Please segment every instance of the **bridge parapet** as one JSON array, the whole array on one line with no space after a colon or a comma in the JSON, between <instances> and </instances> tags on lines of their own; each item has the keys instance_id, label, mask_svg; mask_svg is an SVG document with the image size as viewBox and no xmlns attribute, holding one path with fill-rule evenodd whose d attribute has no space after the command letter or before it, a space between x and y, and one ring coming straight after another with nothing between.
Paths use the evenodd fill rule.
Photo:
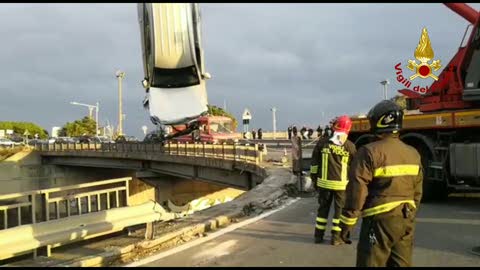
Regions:
<instances>
[{"instance_id":1,"label":"bridge parapet","mask_svg":"<svg viewBox=\"0 0 480 270\"><path fill-rule=\"evenodd\" d=\"M93 143L95 144L85 143L47 144L34 144L34 150L44 152L84 151L107 152L115 152L122 153L129 152L150 154L150 153L173 156L188 156L202 158L210 158L236 161L253 164L259 164L262 160L262 151L259 150L258 144L251 145L247 144L243 145L235 144L216 144L194 143L169 142L165 144L145 143Z\"/></svg>"},{"instance_id":2,"label":"bridge parapet","mask_svg":"<svg viewBox=\"0 0 480 270\"><path fill-rule=\"evenodd\" d=\"M33 147L42 156L42 164L78 167L85 167L119 169L134 171L149 171L163 175L168 175L188 179L192 179L214 183L242 189L250 189L262 181L265 174L262 158L263 152L259 150L259 145L187 143L178 142L165 144L141 143L67 144L38 144Z\"/></svg>"}]
</instances>

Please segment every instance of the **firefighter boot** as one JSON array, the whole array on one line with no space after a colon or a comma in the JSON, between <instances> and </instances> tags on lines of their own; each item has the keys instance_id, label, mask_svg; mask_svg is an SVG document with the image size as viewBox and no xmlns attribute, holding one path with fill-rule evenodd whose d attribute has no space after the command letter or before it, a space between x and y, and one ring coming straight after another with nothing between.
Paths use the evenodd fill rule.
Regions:
<instances>
[{"instance_id":1,"label":"firefighter boot","mask_svg":"<svg viewBox=\"0 0 480 270\"><path fill-rule=\"evenodd\" d=\"M318 244L323 243L324 239L323 240L323 236L315 236L315 244Z\"/></svg>"},{"instance_id":2,"label":"firefighter boot","mask_svg":"<svg viewBox=\"0 0 480 270\"><path fill-rule=\"evenodd\" d=\"M320 230L316 228L315 231L314 236L315 240L315 244L319 244L323 242L324 240L324 231L322 230Z\"/></svg>"},{"instance_id":3,"label":"firefighter boot","mask_svg":"<svg viewBox=\"0 0 480 270\"><path fill-rule=\"evenodd\" d=\"M330 232L332 233L331 240L331 245L336 246L341 245L345 243L341 238L340 236L340 232L334 231Z\"/></svg>"}]
</instances>

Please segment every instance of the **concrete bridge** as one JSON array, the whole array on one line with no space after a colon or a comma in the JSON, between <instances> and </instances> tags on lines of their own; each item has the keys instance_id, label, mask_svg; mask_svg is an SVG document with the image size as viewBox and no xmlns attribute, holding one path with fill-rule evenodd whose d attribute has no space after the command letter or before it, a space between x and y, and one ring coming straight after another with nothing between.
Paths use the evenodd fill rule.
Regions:
<instances>
[{"instance_id":1,"label":"concrete bridge","mask_svg":"<svg viewBox=\"0 0 480 270\"><path fill-rule=\"evenodd\" d=\"M228 145L224 144L216 145L208 144L170 143L163 145L159 144L137 143L91 144L80 144L41 144L35 145L34 149L40 153L43 164L81 167L110 168L124 169L137 171L137 178L151 178L159 175L167 175L219 184L241 189L248 190L260 183L265 176L261 166L262 160L262 152L258 150L258 145Z\"/></svg>"},{"instance_id":2,"label":"concrete bridge","mask_svg":"<svg viewBox=\"0 0 480 270\"><path fill-rule=\"evenodd\" d=\"M261 183L267 176L267 162L263 162L264 152L260 150L258 144L244 145L185 143L150 144L144 143L82 144L76 144L39 144L34 146L32 155L38 160L39 166L49 165L56 170L75 171L80 177L83 173L98 174L103 170L111 170L112 176L121 178L104 180L94 179L80 181L65 176L68 186L48 186L47 188L33 189L11 194L0 195L0 200L5 199L0 206L4 218L0 220L0 234L12 241L2 244L18 246L18 250L0 253L0 261L33 251L34 258L39 252L50 256L52 248L73 242L96 237L102 235L120 231L127 227L147 223L147 236L151 238L152 222L173 219L182 214L196 199L221 190L226 192L231 199ZM7 215L7 209L15 210L16 215ZM25 238L17 239L14 234L23 234ZM270 162L278 163L276 158L269 157ZM73 231L82 237L71 237ZM21 230L32 230L31 234ZM230 187L236 190L233 194L232 189L224 187ZM57 185L56 177L52 177Z\"/></svg>"}]
</instances>

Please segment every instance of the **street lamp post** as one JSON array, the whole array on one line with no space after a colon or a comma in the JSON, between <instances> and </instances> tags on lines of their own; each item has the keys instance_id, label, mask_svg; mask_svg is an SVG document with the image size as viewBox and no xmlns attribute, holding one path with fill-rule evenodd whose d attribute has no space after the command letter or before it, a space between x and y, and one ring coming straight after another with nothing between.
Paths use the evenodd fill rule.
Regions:
<instances>
[{"instance_id":1,"label":"street lamp post","mask_svg":"<svg viewBox=\"0 0 480 270\"><path fill-rule=\"evenodd\" d=\"M118 132L118 136L122 136L123 134L122 117L123 119L122 106L122 80L125 76L125 72L118 70L117 70L115 75L118 79L118 86L119 104L119 112L118 116L119 120Z\"/></svg>"},{"instance_id":2,"label":"street lamp post","mask_svg":"<svg viewBox=\"0 0 480 270\"><path fill-rule=\"evenodd\" d=\"M387 94L387 86L389 83L388 79L386 79L380 82L383 85L384 89L384 100L387 100L388 99Z\"/></svg>"},{"instance_id":3,"label":"street lamp post","mask_svg":"<svg viewBox=\"0 0 480 270\"><path fill-rule=\"evenodd\" d=\"M83 106L88 108L89 110L89 118L92 119L92 113L94 108L96 112L95 123L96 121L96 134L98 137L99 133L99 129L98 127L99 117L98 119L99 111L99 102L96 102L96 105L85 104L83 103L74 102L70 102L70 104L75 105Z\"/></svg>"},{"instance_id":4,"label":"street lamp post","mask_svg":"<svg viewBox=\"0 0 480 270\"><path fill-rule=\"evenodd\" d=\"M89 118L92 119L93 118L92 114L93 116L93 111L94 107L88 107L89 111Z\"/></svg>"},{"instance_id":5,"label":"street lamp post","mask_svg":"<svg viewBox=\"0 0 480 270\"><path fill-rule=\"evenodd\" d=\"M273 129L273 138L275 141L276 137L276 108L274 107L272 108L271 109L272 113Z\"/></svg>"},{"instance_id":6,"label":"street lamp post","mask_svg":"<svg viewBox=\"0 0 480 270\"><path fill-rule=\"evenodd\" d=\"M99 102L96 102L96 136L99 136Z\"/></svg>"}]
</instances>

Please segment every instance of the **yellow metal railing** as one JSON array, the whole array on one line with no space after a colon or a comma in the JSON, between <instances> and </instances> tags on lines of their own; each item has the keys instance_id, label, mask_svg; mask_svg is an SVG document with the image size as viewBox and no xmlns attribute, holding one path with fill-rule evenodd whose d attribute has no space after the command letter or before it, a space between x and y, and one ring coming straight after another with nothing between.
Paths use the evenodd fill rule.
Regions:
<instances>
[{"instance_id":1,"label":"yellow metal railing","mask_svg":"<svg viewBox=\"0 0 480 270\"><path fill-rule=\"evenodd\" d=\"M11 235L11 231L31 230L29 226L51 222L57 220L63 224L66 219L70 217L98 213L116 208L122 208L130 206L129 201L129 181L133 178L127 177L93 182L46 189L36 190L20 193L0 195L0 235ZM62 243L55 243L54 245L46 244L47 254L50 254L50 248L58 246ZM19 253L15 255L0 255L0 259L23 254ZM24 249L27 253L31 249ZM36 256L36 250L34 250L34 256ZM58 227L58 231L63 230ZM53 205L53 212L51 209Z\"/></svg>"},{"instance_id":2,"label":"yellow metal railing","mask_svg":"<svg viewBox=\"0 0 480 270\"><path fill-rule=\"evenodd\" d=\"M194 143L170 142L164 144L146 143L90 143L48 144L36 144L33 149L40 151L87 151L110 152L131 152L158 153L166 155L189 156L196 157L222 159L248 163L259 164L262 160L262 150L260 152L257 144L252 145L228 144L225 143L221 144Z\"/></svg>"},{"instance_id":3,"label":"yellow metal railing","mask_svg":"<svg viewBox=\"0 0 480 270\"><path fill-rule=\"evenodd\" d=\"M0 195L0 230L6 229L28 223L35 223L36 219L35 214L35 195L38 193L35 191L30 191L28 192L16 193L10 194Z\"/></svg>"},{"instance_id":4,"label":"yellow metal railing","mask_svg":"<svg viewBox=\"0 0 480 270\"><path fill-rule=\"evenodd\" d=\"M115 208L99 212L95 212L85 215L76 216L32 224L19 226L5 230L0 230L0 260L26 254L33 253L34 258L37 257L39 251L45 253L48 258L51 254L51 249L60 246L74 242L93 238L121 231L128 227L141 224L146 224L151 227L152 222L159 221L164 221L174 219L177 215L173 213L169 213L161 206L157 202L150 201L143 204L134 206Z\"/></svg>"},{"instance_id":5,"label":"yellow metal railing","mask_svg":"<svg viewBox=\"0 0 480 270\"><path fill-rule=\"evenodd\" d=\"M220 144L190 143L169 142L165 146L165 153L172 155L178 155L199 157L214 158L244 162L257 164L262 161L262 153L259 149L257 144L253 145L225 144L227 143Z\"/></svg>"},{"instance_id":6,"label":"yellow metal railing","mask_svg":"<svg viewBox=\"0 0 480 270\"><path fill-rule=\"evenodd\" d=\"M14 227L27 224L32 224L44 221L79 215L126 206L129 206L129 192L128 188L130 179L132 178L128 177L66 186L47 189L36 190L20 193L0 195L0 230L8 229Z\"/></svg>"},{"instance_id":7,"label":"yellow metal railing","mask_svg":"<svg viewBox=\"0 0 480 270\"><path fill-rule=\"evenodd\" d=\"M86 183L55 188L45 189L39 191L42 197L44 216L47 221L52 219L52 213L51 209L53 205L53 209L54 219L60 219L63 213L65 218L74 214L79 215L111 209L109 208L116 207L129 206L128 200L129 194L128 188L131 177L126 178L122 178ZM61 207L63 204L65 212L61 213Z\"/></svg>"}]
</instances>

